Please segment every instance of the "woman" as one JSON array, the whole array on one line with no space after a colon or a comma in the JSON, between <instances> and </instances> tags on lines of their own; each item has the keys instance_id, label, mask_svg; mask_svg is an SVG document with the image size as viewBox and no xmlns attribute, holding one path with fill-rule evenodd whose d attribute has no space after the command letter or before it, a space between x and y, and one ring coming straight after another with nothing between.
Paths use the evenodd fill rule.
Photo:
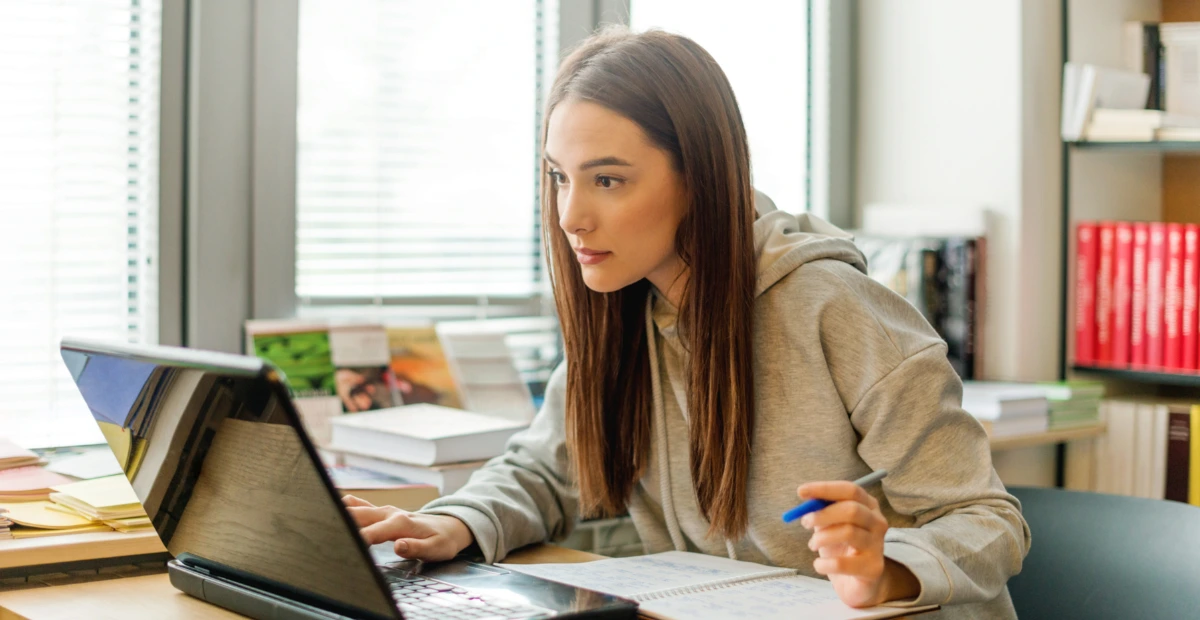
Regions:
<instances>
[{"instance_id":1,"label":"woman","mask_svg":"<svg viewBox=\"0 0 1200 620\"><path fill-rule=\"evenodd\" d=\"M544 151L543 225L567 359L550 380L544 407L529 428L461 490L412 513L345 498L369 543L393 540L399 556L443 560L476 542L489 563L520 546L565 536L579 517L630 513L648 552L691 550L826 575L847 605L942 604L948 617L1014 617L1005 582L1019 570L1030 539L1016 499L1006 493L991 465L988 442L982 427L960 409L961 384L947 360L945 345L911 305L865 276L864 259L845 233L814 218L777 212L752 190L747 139L731 87L713 59L690 39L655 31L636 35L619 28L594 35L564 60L549 98L542 136ZM795 524L782 523L782 512L811 496L837 502ZM878 468L891 472L881 485L865 491L847 482Z\"/></svg>"}]
</instances>

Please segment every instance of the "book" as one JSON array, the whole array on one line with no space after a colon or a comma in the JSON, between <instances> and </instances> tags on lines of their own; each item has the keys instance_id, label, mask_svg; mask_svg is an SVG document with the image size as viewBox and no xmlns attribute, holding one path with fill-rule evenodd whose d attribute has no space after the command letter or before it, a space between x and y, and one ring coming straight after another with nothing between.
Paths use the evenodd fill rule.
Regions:
<instances>
[{"instance_id":1,"label":"book","mask_svg":"<svg viewBox=\"0 0 1200 620\"><path fill-rule=\"evenodd\" d=\"M1147 259L1149 236L1149 225L1140 222L1133 225L1134 238L1132 260L1132 279L1130 331L1130 365L1136 369L1146 366L1146 349L1145 345L1146 327Z\"/></svg>"},{"instance_id":2,"label":"book","mask_svg":"<svg viewBox=\"0 0 1200 620\"><path fill-rule=\"evenodd\" d=\"M940 263L946 274L938 280L944 285L940 317L941 322L938 331L947 344L949 362L961 378L967 380L976 378L975 360L976 356L974 336L976 296L976 240L972 238L955 237L946 239L942 247Z\"/></svg>"},{"instance_id":3,"label":"book","mask_svg":"<svg viewBox=\"0 0 1200 620\"><path fill-rule=\"evenodd\" d=\"M439 497L438 488L430 484L419 483L380 472L349 465L327 467L332 482L339 492L356 496L377 506L388 505L415 512L429 502Z\"/></svg>"},{"instance_id":4,"label":"book","mask_svg":"<svg viewBox=\"0 0 1200 620\"><path fill-rule=\"evenodd\" d=\"M341 456L346 465L390 475L416 482L434 486L443 495L451 494L465 485L473 473L483 467L488 462L484 460L429 466L421 466L347 452L342 452Z\"/></svg>"},{"instance_id":5,"label":"book","mask_svg":"<svg viewBox=\"0 0 1200 620\"><path fill-rule=\"evenodd\" d=\"M1112 331L1111 327L1113 292L1113 265L1115 257L1115 222L1101 222L1098 229L1099 248L1096 278L1096 304L1095 308L1096 336L1095 363L1099 365L1108 365L1112 363Z\"/></svg>"},{"instance_id":6,"label":"book","mask_svg":"<svg viewBox=\"0 0 1200 620\"><path fill-rule=\"evenodd\" d=\"M389 327L386 332L390 358L389 364L397 385L399 404L408 405L426 403L461 409L462 403L445 351L435 327Z\"/></svg>"},{"instance_id":7,"label":"book","mask_svg":"<svg viewBox=\"0 0 1200 620\"><path fill-rule=\"evenodd\" d=\"M962 408L978 419L991 421L1026 416L1039 416L1044 418L1048 415L1049 407L1045 389L1035 384L965 381L963 385Z\"/></svg>"},{"instance_id":8,"label":"book","mask_svg":"<svg viewBox=\"0 0 1200 620\"><path fill-rule=\"evenodd\" d=\"M640 614L659 619L700 618L719 620L816 618L825 619L868 619L897 617L929 610L937 607L901 608L878 607L855 609L843 604L828 581L804 576L794 569L773 567L691 552L670 551L656 554L572 564L499 564L505 569L638 601Z\"/></svg>"},{"instance_id":9,"label":"book","mask_svg":"<svg viewBox=\"0 0 1200 620\"><path fill-rule=\"evenodd\" d=\"M1096 109L1144 109L1149 92L1150 77L1139 72L1069 62L1064 65L1061 122L1060 132L1064 141L1078 141L1084 139L1086 129Z\"/></svg>"},{"instance_id":10,"label":"book","mask_svg":"<svg viewBox=\"0 0 1200 620\"><path fill-rule=\"evenodd\" d=\"M1164 78L1163 48L1160 37L1159 24L1155 22L1128 21L1124 24L1123 35L1123 45L1124 69L1147 74L1150 78L1149 90L1145 107L1151 110L1161 110L1165 101L1164 90Z\"/></svg>"},{"instance_id":11,"label":"book","mask_svg":"<svg viewBox=\"0 0 1200 620\"><path fill-rule=\"evenodd\" d=\"M1200 506L1200 405L1192 405L1190 412L1189 456L1188 489L1188 503L1194 506Z\"/></svg>"},{"instance_id":12,"label":"book","mask_svg":"<svg viewBox=\"0 0 1200 620\"><path fill-rule=\"evenodd\" d=\"M1169 406L1169 419L1166 456L1165 499L1185 503L1189 503L1191 460L1191 427L1192 407L1184 405Z\"/></svg>"},{"instance_id":13,"label":"book","mask_svg":"<svg viewBox=\"0 0 1200 620\"><path fill-rule=\"evenodd\" d=\"M1164 270L1165 286L1163 306L1163 367L1168 370L1179 370L1182 366L1182 343L1181 336L1183 284L1182 274L1183 260L1183 226L1176 223L1169 223L1167 227L1167 259Z\"/></svg>"},{"instance_id":14,"label":"book","mask_svg":"<svg viewBox=\"0 0 1200 620\"><path fill-rule=\"evenodd\" d=\"M1133 235L1132 224L1128 222L1118 222L1115 226L1115 251L1114 255L1111 315L1109 322L1111 327L1111 363L1118 367L1126 367L1130 364L1131 324L1132 302L1131 298L1132 288L1132 265Z\"/></svg>"},{"instance_id":15,"label":"book","mask_svg":"<svg viewBox=\"0 0 1200 620\"><path fill-rule=\"evenodd\" d=\"M1197 329L1199 328L1197 307L1200 295L1197 279L1200 274L1200 227L1194 224L1186 224L1184 228L1184 253L1182 274L1183 280L1182 290L1183 294L1180 331L1182 352L1181 357L1181 368L1185 370L1199 370L1197 344L1198 346Z\"/></svg>"},{"instance_id":16,"label":"book","mask_svg":"<svg viewBox=\"0 0 1200 620\"><path fill-rule=\"evenodd\" d=\"M1097 238L1097 225L1093 222L1080 222L1076 228L1076 282L1075 315L1075 360L1077 364L1090 365L1096 361L1096 324L1095 289L1099 246Z\"/></svg>"},{"instance_id":17,"label":"book","mask_svg":"<svg viewBox=\"0 0 1200 620\"><path fill-rule=\"evenodd\" d=\"M1165 291L1165 272L1167 255L1166 238L1166 225L1159 222L1149 223L1149 232L1146 289L1146 319L1145 323L1146 339L1146 367L1157 370L1163 366L1164 356L1163 319L1163 307Z\"/></svg>"},{"instance_id":18,"label":"book","mask_svg":"<svg viewBox=\"0 0 1200 620\"><path fill-rule=\"evenodd\" d=\"M418 465L430 465L486 459L502 453L509 438L529 424L497 417L429 404L419 404L339 417L333 420L332 445L333 449L400 461Z\"/></svg>"}]
</instances>

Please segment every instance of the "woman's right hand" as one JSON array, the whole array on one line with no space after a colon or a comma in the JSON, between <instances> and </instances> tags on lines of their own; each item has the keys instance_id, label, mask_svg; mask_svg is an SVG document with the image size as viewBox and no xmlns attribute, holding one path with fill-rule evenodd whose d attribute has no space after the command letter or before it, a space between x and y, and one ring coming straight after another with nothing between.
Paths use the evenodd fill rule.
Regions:
<instances>
[{"instance_id":1,"label":"woman's right hand","mask_svg":"<svg viewBox=\"0 0 1200 620\"><path fill-rule=\"evenodd\" d=\"M426 561L450 560L474 541L473 535L463 522L453 516L423 514L410 512L391 506L377 506L351 495L346 495L342 499L359 528L361 536L370 545L393 540L395 553L401 557Z\"/></svg>"}]
</instances>

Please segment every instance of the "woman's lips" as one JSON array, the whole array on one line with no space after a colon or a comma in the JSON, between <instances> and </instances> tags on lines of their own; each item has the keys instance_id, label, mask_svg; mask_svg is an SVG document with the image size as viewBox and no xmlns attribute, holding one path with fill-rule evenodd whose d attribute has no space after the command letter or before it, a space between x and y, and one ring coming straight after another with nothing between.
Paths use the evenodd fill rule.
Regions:
<instances>
[{"instance_id":1,"label":"woman's lips","mask_svg":"<svg viewBox=\"0 0 1200 620\"><path fill-rule=\"evenodd\" d=\"M595 265L600 263L607 259L611 254L611 252L593 250L585 247L575 249L577 260L584 265Z\"/></svg>"}]
</instances>

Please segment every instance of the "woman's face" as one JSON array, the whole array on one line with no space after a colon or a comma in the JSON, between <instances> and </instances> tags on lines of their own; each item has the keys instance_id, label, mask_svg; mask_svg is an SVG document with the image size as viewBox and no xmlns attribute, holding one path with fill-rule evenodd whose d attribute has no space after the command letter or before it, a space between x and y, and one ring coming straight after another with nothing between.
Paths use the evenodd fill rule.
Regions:
<instances>
[{"instance_id":1,"label":"woman's face","mask_svg":"<svg viewBox=\"0 0 1200 620\"><path fill-rule=\"evenodd\" d=\"M600 105L590 102L569 100L557 105L550 116L544 153L557 199L559 223L575 253L585 284L596 292L612 292L646 278L678 306L682 264L675 250L675 235L687 207L681 175L673 167L669 154L653 145L636 123Z\"/></svg>"}]
</instances>

